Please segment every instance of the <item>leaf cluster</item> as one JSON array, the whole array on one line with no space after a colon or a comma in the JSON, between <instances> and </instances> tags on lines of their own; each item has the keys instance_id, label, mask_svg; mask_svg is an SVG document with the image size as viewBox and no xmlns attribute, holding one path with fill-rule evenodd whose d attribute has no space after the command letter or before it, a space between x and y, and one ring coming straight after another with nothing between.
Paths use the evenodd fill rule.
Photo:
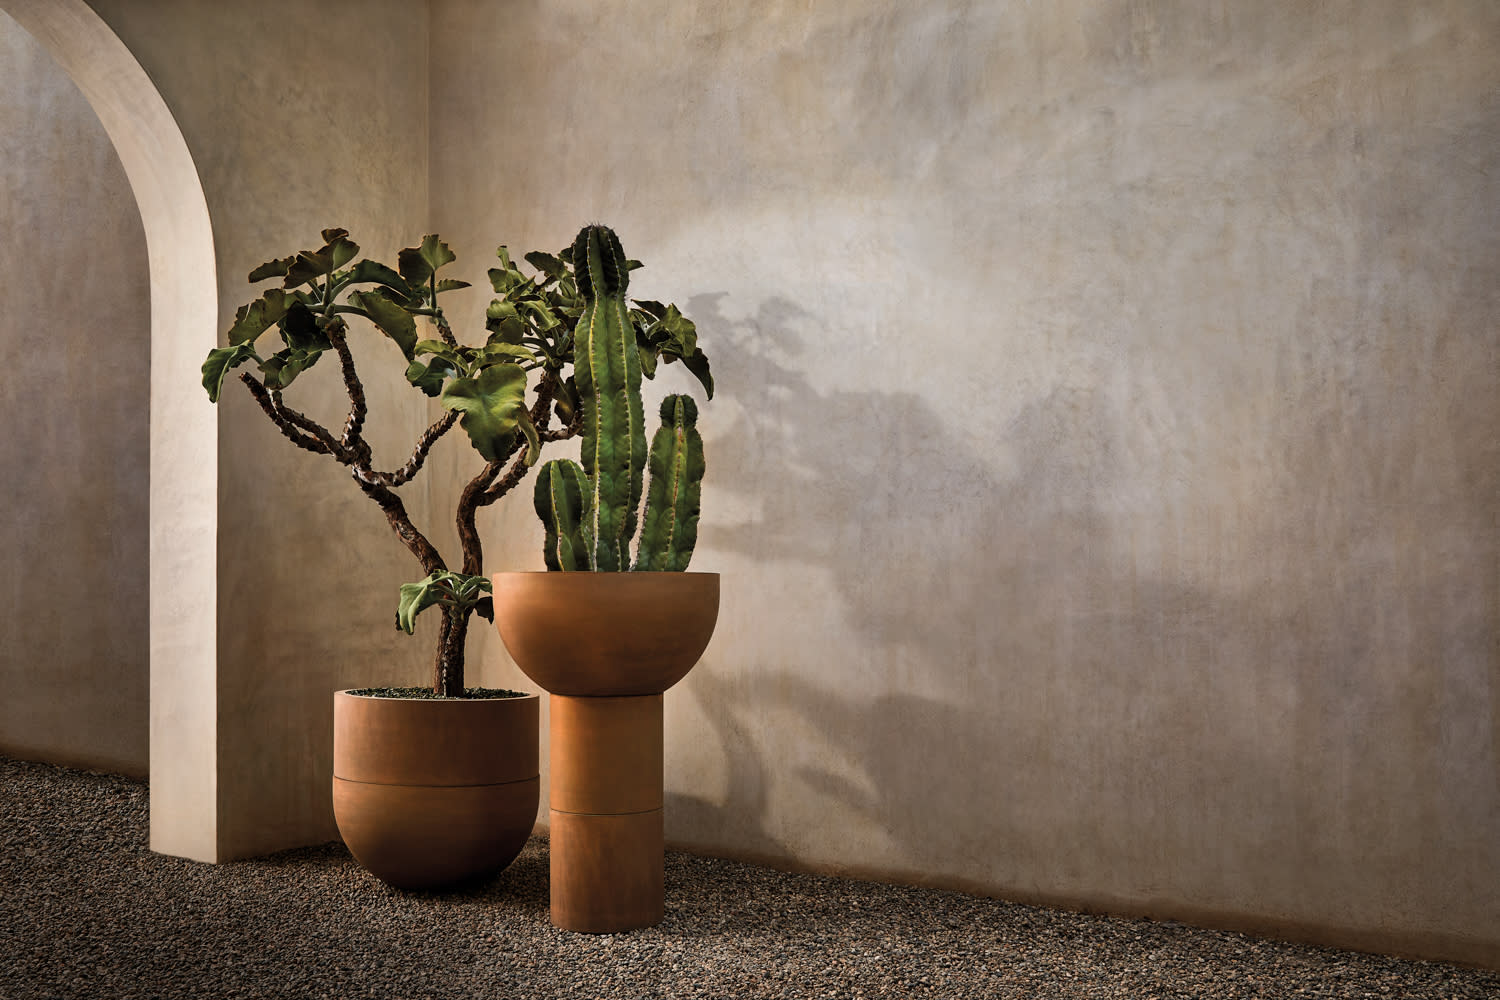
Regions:
<instances>
[{"instance_id":1,"label":"leaf cluster","mask_svg":"<svg viewBox=\"0 0 1500 1000\"><path fill-rule=\"evenodd\" d=\"M462 615L472 610L487 620L493 621L492 583L487 577L466 575L444 570L434 572L421 581L401 585L396 620L398 629L413 635L416 616L429 607L439 605Z\"/></svg>"}]
</instances>

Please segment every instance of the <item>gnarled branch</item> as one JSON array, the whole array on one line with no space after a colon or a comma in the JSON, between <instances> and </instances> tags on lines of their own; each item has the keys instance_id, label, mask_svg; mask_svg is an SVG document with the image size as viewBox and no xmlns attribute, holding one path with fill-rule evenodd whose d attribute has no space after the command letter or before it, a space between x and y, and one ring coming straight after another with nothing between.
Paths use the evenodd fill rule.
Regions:
<instances>
[{"instance_id":1,"label":"gnarled branch","mask_svg":"<svg viewBox=\"0 0 1500 1000\"><path fill-rule=\"evenodd\" d=\"M361 479L388 487L398 487L410 481L422 467L432 447L457 421L460 415L457 411L448 411L444 416L429 426L420 438L408 462L393 473L385 473L376 471L357 469L357 474Z\"/></svg>"}]
</instances>

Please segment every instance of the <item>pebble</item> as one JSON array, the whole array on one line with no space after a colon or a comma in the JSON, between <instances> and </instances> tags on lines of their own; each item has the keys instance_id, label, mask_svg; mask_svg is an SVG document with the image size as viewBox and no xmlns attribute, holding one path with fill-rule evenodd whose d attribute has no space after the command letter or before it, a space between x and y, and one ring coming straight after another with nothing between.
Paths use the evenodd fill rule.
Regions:
<instances>
[{"instance_id":1,"label":"pebble","mask_svg":"<svg viewBox=\"0 0 1500 1000\"><path fill-rule=\"evenodd\" d=\"M666 998L1059 998L1063 1000L1392 997L1410 1000L1497 1000L1500 972L1284 943L1174 924L1059 912L951 892L796 874L670 851L666 858L666 916L660 926L626 934L586 936L558 930L547 919L548 842L535 836L508 870L482 882L446 892L407 893L389 888L358 867L340 843L246 861L211 866L151 853L147 848L147 786L116 776L0 758L0 1000L234 998Z\"/></svg>"}]
</instances>

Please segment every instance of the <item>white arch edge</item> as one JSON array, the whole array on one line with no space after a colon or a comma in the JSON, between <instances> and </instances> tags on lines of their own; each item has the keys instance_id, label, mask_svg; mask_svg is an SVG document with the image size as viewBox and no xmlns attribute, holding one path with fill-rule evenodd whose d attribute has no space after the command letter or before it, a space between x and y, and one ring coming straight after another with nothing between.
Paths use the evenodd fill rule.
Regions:
<instances>
[{"instance_id":1,"label":"white arch edge","mask_svg":"<svg viewBox=\"0 0 1500 1000\"><path fill-rule=\"evenodd\" d=\"M141 212L149 256L151 321L150 442L150 639L150 849L203 861L218 861L217 838L217 410L197 387L204 355L217 344L217 279L211 222L201 182L184 137L160 93L126 46L83 0L0 0L0 6L47 49L88 99L118 152ZM101 581L98 591L107 592L110 581Z\"/></svg>"}]
</instances>

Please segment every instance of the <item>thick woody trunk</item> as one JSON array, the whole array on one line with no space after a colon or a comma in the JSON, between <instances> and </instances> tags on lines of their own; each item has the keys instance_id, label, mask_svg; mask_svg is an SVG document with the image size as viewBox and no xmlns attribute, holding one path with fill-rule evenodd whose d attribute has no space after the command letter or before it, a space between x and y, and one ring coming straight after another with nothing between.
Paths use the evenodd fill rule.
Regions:
<instances>
[{"instance_id":1,"label":"thick woody trunk","mask_svg":"<svg viewBox=\"0 0 1500 1000\"><path fill-rule=\"evenodd\" d=\"M465 689L465 666L464 655L469 619L469 612L454 612L444 607L436 659L434 664L433 687L434 694L443 697L462 697Z\"/></svg>"}]
</instances>

